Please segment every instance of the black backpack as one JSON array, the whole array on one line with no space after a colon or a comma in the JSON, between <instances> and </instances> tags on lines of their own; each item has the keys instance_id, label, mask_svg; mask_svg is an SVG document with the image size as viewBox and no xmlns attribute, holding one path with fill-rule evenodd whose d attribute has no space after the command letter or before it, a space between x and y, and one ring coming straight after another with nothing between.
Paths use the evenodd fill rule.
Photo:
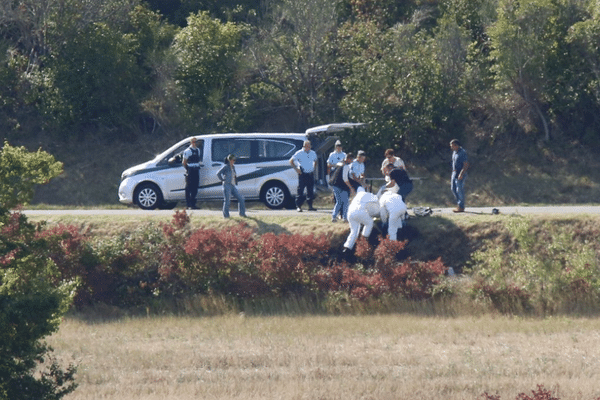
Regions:
<instances>
[{"instance_id":1,"label":"black backpack","mask_svg":"<svg viewBox=\"0 0 600 400\"><path fill-rule=\"evenodd\" d=\"M329 181L329 185L339 187L337 188L345 189L349 189L343 180L343 176L342 172L345 164L343 162L339 162L341 163L336 164L335 168L331 174L330 175Z\"/></svg>"}]
</instances>

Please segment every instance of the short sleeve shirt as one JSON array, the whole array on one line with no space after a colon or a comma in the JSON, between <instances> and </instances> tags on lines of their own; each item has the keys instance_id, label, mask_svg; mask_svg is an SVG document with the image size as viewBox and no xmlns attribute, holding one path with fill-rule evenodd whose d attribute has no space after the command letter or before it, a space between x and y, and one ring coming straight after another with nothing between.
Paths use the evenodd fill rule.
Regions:
<instances>
[{"instance_id":1,"label":"short sleeve shirt","mask_svg":"<svg viewBox=\"0 0 600 400\"><path fill-rule=\"evenodd\" d=\"M314 172L314 167L317 160L317 156L315 152L311 150L307 153L303 148L295 153L292 157L294 163L301 168L304 173L310 173Z\"/></svg>"},{"instance_id":2,"label":"short sleeve shirt","mask_svg":"<svg viewBox=\"0 0 600 400\"><path fill-rule=\"evenodd\" d=\"M350 170L350 177L354 180L353 176L357 177L357 178L365 172L365 167L364 163L361 163L356 160L354 160L351 165Z\"/></svg>"},{"instance_id":3,"label":"short sleeve shirt","mask_svg":"<svg viewBox=\"0 0 600 400\"><path fill-rule=\"evenodd\" d=\"M465 162L468 162L468 159L466 151L461 147L459 150L453 152L452 157L452 165L453 173L459 174L463 168Z\"/></svg>"},{"instance_id":4,"label":"short sleeve shirt","mask_svg":"<svg viewBox=\"0 0 600 400\"><path fill-rule=\"evenodd\" d=\"M405 164L401 158L397 157L395 157L393 164L396 168L400 168L405 169ZM386 158L385 158L382 163L382 164L381 168L383 169L384 168L390 163L388 159Z\"/></svg>"},{"instance_id":5,"label":"short sleeve shirt","mask_svg":"<svg viewBox=\"0 0 600 400\"><path fill-rule=\"evenodd\" d=\"M335 152L335 151L331 153L330 154L327 160L327 164L331 165L335 165L340 162L344 160L346 156L346 152Z\"/></svg>"}]
</instances>

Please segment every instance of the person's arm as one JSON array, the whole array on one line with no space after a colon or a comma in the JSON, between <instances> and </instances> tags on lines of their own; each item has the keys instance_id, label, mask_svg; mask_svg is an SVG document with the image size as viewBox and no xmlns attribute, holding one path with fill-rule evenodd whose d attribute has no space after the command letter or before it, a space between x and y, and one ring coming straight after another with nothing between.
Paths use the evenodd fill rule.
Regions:
<instances>
[{"instance_id":1,"label":"person's arm","mask_svg":"<svg viewBox=\"0 0 600 400\"><path fill-rule=\"evenodd\" d=\"M468 161L465 161L461 170L458 177L458 180L462 180L464 177L464 175L468 169L470 165Z\"/></svg>"},{"instance_id":2,"label":"person's arm","mask_svg":"<svg viewBox=\"0 0 600 400\"><path fill-rule=\"evenodd\" d=\"M184 151L182 155L182 163L186 170L188 169L188 165L187 158L189 157L186 153L186 151Z\"/></svg>"},{"instance_id":3,"label":"person's arm","mask_svg":"<svg viewBox=\"0 0 600 400\"><path fill-rule=\"evenodd\" d=\"M292 167L297 173L299 175L301 174L301 170L297 167L294 157L293 156L290 160L290 164Z\"/></svg>"},{"instance_id":4,"label":"person's arm","mask_svg":"<svg viewBox=\"0 0 600 400\"><path fill-rule=\"evenodd\" d=\"M343 182L347 185L350 191L350 193L354 194L354 189L350 183L349 180L349 175L350 169L351 169L349 164L348 164L344 166L343 165L342 176Z\"/></svg>"},{"instance_id":5,"label":"person's arm","mask_svg":"<svg viewBox=\"0 0 600 400\"><path fill-rule=\"evenodd\" d=\"M217 175L217 178L222 182L226 181L225 180L225 176L224 178L223 174L225 171L225 167L228 165L225 165L221 168L220 168L216 175Z\"/></svg>"}]
</instances>

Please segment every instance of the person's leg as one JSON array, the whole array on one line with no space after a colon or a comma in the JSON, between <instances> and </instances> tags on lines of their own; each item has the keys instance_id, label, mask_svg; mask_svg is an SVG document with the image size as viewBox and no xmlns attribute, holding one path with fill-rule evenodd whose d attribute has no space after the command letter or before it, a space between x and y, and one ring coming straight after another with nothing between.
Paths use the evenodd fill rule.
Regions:
<instances>
[{"instance_id":1,"label":"person's leg","mask_svg":"<svg viewBox=\"0 0 600 400\"><path fill-rule=\"evenodd\" d=\"M199 183L199 173L198 169L190 169L188 177L189 181L189 187L190 185L189 192L190 190L189 199L190 202L189 207L196 208L196 200L198 191Z\"/></svg>"},{"instance_id":2,"label":"person's leg","mask_svg":"<svg viewBox=\"0 0 600 400\"><path fill-rule=\"evenodd\" d=\"M239 192L236 186L232 186L231 192L233 196L237 199L238 203L238 211L240 216L244 217L246 216L245 207L245 199Z\"/></svg>"},{"instance_id":3,"label":"person's leg","mask_svg":"<svg viewBox=\"0 0 600 400\"><path fill-rule=\"evenodd\" d=\"M451 179L451 190L455 198L456 203L459 204L459 200L458 187L457 183L458 181L454 175L453 175Z\"/></svg>"},{"instance_id":4,"label":"person's leg","mask_svg":"<svg viewBox=\"0 0 600 400\"><path fill-rule=\"evenodd\" d=\"M335 222L339 213L343 206L342 199L341 195L342 196L341 192L343 192L344 191L335 186L331 186L334 194L335 200L335 205L332 212L332 221Z\"/></svg>"},{"instance_id":5,"label":"person's leg","mask_svg":"<svg viewBox=\"0 0 600 400\"><path fill-rule=\"evenodd\" d=\"M360 214L360 221L364 226L363 225L362 236L366 237L367 239L370 235L374 224L373 219L369 214L368 212L364 211Z\"/></svg>"},{"instance_id":6,"label":"person's leg","mask_svg":"<svg viewBox=\"0 0 600 400\"><path fill-rule=\"evenodd\" d=\"M353 249L359 234L361 225L360 220L360 210L355 210L357 211L350 212L348 216L348 220L350 225L350 233L345 243L344 242L344 247L348 249Z\"/></svg>"},{"instance_id":7,"label":"person's leg","mask_svg":"<svg viewBox=\"0 0 600 400\"><path fill-rule=\"evenodd\" d=\"M347 221L348 219L349 198L349 192L345 190L341 190L340 197L341 197L342 205L342 212L341 210L343 220Z\"/></svg>"},{"instance_id":8,"label":"person's leg","mask_svg":"<svg viewBox=\"0 0 600 400\"><path fill-rule=\"evenodd\" d=\"M387 230L389 231L388 222L389 218L389 214L387 208L385 204L382 205L384 206L380 206L380 218L382 222L382 227L384 231Z\"/></svg>"},{"instance_id":9,"label":"person's leg","mask_svg":"<svg viewBox=\"0 0 600 400\"><path fill-rule=\"evenodd\" d=\"M465 184L466 177L462 178L464 179L458 180L457 178L457 184L456 182L457 190L457 195L458 207L462 209L464 209L465 205L464 182Z\"/></svg>"},{"instance_id":10,"label":"person's leg","mask_svg":"<svg viewBox=\"0 0 600 400\"><path fill-rule=\"evenodd\" d=\"M306 174L306 177L307 201L309 207L309 211L313 209L314 191L314 178L312 174Z\"/></svg>"},{"instance_id":11,"label":"person's leg","mask_svg":"<svg viewBox=\"0 0 600 400\"><path fill-rule=\"evenodd\" d=\"M406 197L413 189L413 184L412 182L409 182L402 184L400 187L399 193L402 197L403 200L406 204Z\"/></svg>"},{"instance_id":12,"label":"person's leg","mask_svg":"<svg viewBox=\"0 0 600 400\"><path fill-rule=\"evenodd\" d=\"M403 224L402 221L405 211L405 209L401 210L394 210L390 212L388 226L388 232L390 240L397 240L397 234L398 230L402 228Z\"/></svg>"},{"instance_id":13,"label":"person's leg","mask_svg":"<svg viewBox=\"0 0 600 400\"><path fill-rule=\"evenodd\" d=\"M300 174L298 177L298 191L296 199L296 205L300 210L306 198L304 195L304 192L306 187L306 183L305 174Z\"/></svg>"},{"instance_id":14,"label":"person's leg","mask_svg":"<svg viewBox=\"0 0 600 400\"><path fill-rule=\"evenodd\" d=\"M230 200L232 189L232 185L230 184L224 184L223 187L224 200L223 207L223 215L225 218L229 218L230 214L229 215L230 204Z\"/></svg>"}]
</instances>

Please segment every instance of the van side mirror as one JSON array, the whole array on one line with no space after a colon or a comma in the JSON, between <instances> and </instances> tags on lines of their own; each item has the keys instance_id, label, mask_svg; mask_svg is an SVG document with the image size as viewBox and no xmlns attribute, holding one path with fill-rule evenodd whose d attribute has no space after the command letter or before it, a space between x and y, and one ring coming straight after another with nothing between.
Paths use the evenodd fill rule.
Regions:
<instances>
[{"instance_id":1,"label":"van side mirror","mask_svg":"<svg viewBox=\"0 0 600 400\"><path fill-rule=\"evenodd\" d=\"M177 154L170 158L169 158L168 162L170 166L171 165L180 164L182 161L182 156L181 154Z\"/></svg>"}]
</instances>

